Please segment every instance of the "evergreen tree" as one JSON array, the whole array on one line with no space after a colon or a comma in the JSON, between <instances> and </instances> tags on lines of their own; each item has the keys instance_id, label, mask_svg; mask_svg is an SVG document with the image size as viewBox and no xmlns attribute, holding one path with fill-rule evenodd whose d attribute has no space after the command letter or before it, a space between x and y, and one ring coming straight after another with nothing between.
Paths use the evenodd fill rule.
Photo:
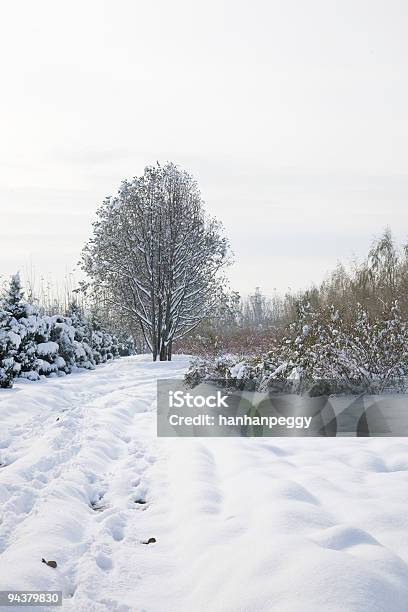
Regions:
<instances>
[{"instance_id":1,"label":"evergreen tree","mask_svg":"<svg viewBox=\"0 0 408 612\"><path fill-rule=\"evenodd\" d=\"M2 308L0 306L0 388L9 388L12 386L12 382L17 373L15 358L20 342L20 337L12 332L10 324L11 318L10 314Z\"/></svg>"},{"instance_id":2,"label":"evergreen tree","mask_svg":"<svg viewBox=\"0 0 408 612\"><path fill-rule=\"evenodd\" d=\"M106 330L96 315L87 318L78 304L70 303L68 316L59 315L47 316L39 313L38 309L25 299L18 273L12 277L9 287L0 301L0 387L4 388L11 387L14 377L22 377L32 380L38 380L41 375L59 375L68 374L76 368L93 369L96 364L102 363L119 356L120 344L117 337Z\"/></svg>"},{"instance_id":3,"label":"evergreen tree","mask_svg":"<svg viewBox=\"0 0 408 612\"><path fill-rule=\"evenodd\" d=\"M35 338L36 346L36 352L38 364L39 374L44 375L54 374L64 369L66 363L59 353L60 349L59 344L51 338L53 324L52 317L42 316L39 321Z\"/></svg>"},{"instance_id":4,"label":"evergreen tree","mask_svg":"<svg viewBox=\"0 0 408 612\"><path fill-rule=\"evenodd\" d=\"M33 306L28 303L24 297L24 293L22 289L19 274L13 275L8 289L2 302L2 308L8 313L9 318L7 331L11 332L21 338L14 358L15 363L14 367L18 372L18 376L34 380L39 379L35 337L37 332L39 321L39 317Z\"/></svg>"},{"instance_id":5,"label":"evergreen tree","mask_svg":"<svg viewBox=\"0 0 408 612\"><path fill-rule=\"evenodd\" d=\"M114 338L116 338L118 355L116 356L126 356L135 355L136 351L135 343L133 337L129 335L119 339L115 335Z\"/></svg>"},{"instance_id":6,"label":"evergreen tree","mask_svg":"<svg viewBox=\"0 0 408 612\"><path fill-rule=\"evenodd\" d=\"M59 347L59 371L69 374L76 365L75 346L75 331L70 318L62 315L55 315L50 318L51 323L50 332L50 340L56 342Z\"/></svg>"},{"instance_id":7,"label":"evergreen tree","mask_svg":"<svg viewBox=\"0 0 408 612\"><path fill-rule=\"evenodd\" d=\"M118 339L104 328L100 317L95 309L92 312L89 322L92 331L91 334L91 346L93 354L93 358L96 365L100 364L119 356L119 344Z\"/></svg>"},{"instance_id":8,"label":"evergreen tree","mask_svg":"<svg viewBox=\"0 0 408 612\"><path fill-rule=\"evenodd\" d=\"M76 366L88 369L94 369L95 363L92 347L92 329L90 324L85 318L81 308L77 303L72 302L68 309L68 316L74 329L74 353Z\"/></svg>"}]
</instances>

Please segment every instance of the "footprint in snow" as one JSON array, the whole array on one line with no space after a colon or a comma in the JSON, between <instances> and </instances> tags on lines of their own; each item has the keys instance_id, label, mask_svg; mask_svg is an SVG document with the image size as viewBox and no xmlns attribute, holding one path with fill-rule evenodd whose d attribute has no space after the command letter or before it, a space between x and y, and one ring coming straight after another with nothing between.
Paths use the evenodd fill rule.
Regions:
<instances>
[{"instance_id":1,"label":"footprint in snow","mask_svg":"<svg viewBox=\"0 0 408 612\"><path fill-rule=\"evenodd\" d=\"M104 496L105 498L106 491L103 490L96 493L90 501L90 508L96 512L102 512L108 508L108 504L104 501Z\"/></svg>"},{"instance_id":2,"label":"footprint in snow","mask_svg":"<svg viewBox=\"0 0 408 612\"><path fill-rule=\"evenodd\" d=\"M105 522L105 527L107 531L113 539L117 542L119 542L123 540L125 536L124 533L124 529L126 526L126 516L122 514L116 515L108 517Z\"/></svg>"},{"instance_id":3,"label":"footprint in snow","mask_svg":"<svg viewBox=\"0 0 408 612\"><path fill-rule=\"evenodd\" d=\"M95 559L96 563L100 569L107 571L108 570L112 569L113 565L112 559L102 552L101 552L99 553L98 553Z\"/></svg>"}]
</instances>

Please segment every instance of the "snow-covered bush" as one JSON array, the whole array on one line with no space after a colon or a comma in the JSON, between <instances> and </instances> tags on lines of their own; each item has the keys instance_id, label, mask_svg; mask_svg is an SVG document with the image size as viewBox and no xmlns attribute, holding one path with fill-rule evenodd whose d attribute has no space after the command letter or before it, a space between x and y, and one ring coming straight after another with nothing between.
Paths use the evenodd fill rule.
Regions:
<instances>
[{"instance_id":1,"label":"snow-covered bush","mask_svg":"<svg viewBox=\"0 0 408 612\"><path fill-rule=\"evenodd\" d=\"M51 341L39 343L36 348L38 367L39 374L47 375L51 373L57 373L61 366L63 367L65 363L62 357L60 357L58 353L59 349L59 345Z\"/></svg>"},{"instance_id":2,"label":"snow-covered bush","mask_svg":"<svg viewBox=\"0 0 408 612\"><path fill-rule=\"evenodd\" d=\"M240 359L237 355L228 354L220 357L210 358L201 358L199 357L192 360L190 368L186 375L185 379L188 385L193 387L205 381L218 382L218 383L228 385L233 378L231 374L231 369L234 368Z\"/></svg>"},{"instance_id":3,"label":"snow-covered bush","mask_svg":"<svg viewBox=\"0 0 408 612\"><path fill-rule=\"evenodd\" d=\"M40 376L68 374L77 368L93 369L97 365L118 357L120 344L116 336L104 329L102 323L94 316L87 318L79 306L72 302L66 315L57 314L52 316L42 315L37 307L25 300L19 276L15 275L11 280L9 287L0 301L0 387L4 388L11 387L14 378L21 377L31 380L38 380Z\"/></svg>"},{"instance_id":4,"label":"snow-covered bush","mask_svg":"<svg viewBox=\"0 0 408 612\"><path fill-rule=\"evenodd\" d=\"M36 380L39 378L37 361L35 336L39 325L39 317L33 306L25 300L21 284L19 275L15 274L12 278L8 289L2 302L2 308L7 314L7 321L5 328L11 338L14 338L15 351L13 351L13 356L14 362L13 369L21 377L31 380ZM18 336L19 340L15 337Z\"/></svg>"},{"instance_id":5,"label":"snow-covered bush","mask_svg":"<svg viewBox=\"0 0 408 612\"><path fill-rule=\"evenodd\" d=\"M296 371L298 377L313 380L320 379L360 383L365 387L382 389L389 383L397 386L408 373L408 324L402 317L396 301L390 307L377 315L370 314L361 304L351 310L346 307L342 313L332 307L325 307L318 309L312 309L309 304L300 308L298 319L290 326L282 346L282 356L291 371Z\"/></svg>"},{"instance_id":6,"label":"snow-covered bush","mask_svg":"<svg viewBox=\"0 0 408 612\"><path fill-rule=\"evenodd\" d=\"M58 353L61 360L59 364L59 370L68 374L76 367L75 346L75 329L70 318L62 315L55 315L51 317L45 317L50 327L49 339L52 341L57 343L59 347Z\"/></svg>"},{"instance_id":7,"label":"snow-covered bush","mask_svg":"<svg viewBox=\"0 0 408 612\"><path fill-rule=\"evenodd\" d=\"M332 309L313 309L309 303L299 305L297 319L290 324L282 341L280 351L283 360L287 365L287 374L297 378L320 379L331 379L337 376L337 349L339 345L339 338L337 329L340 325L339 314Z\"/></svg>"},{"instance_id":8,"label":"snow-covered bush","mask_svg":"<svg viewBox=\"0 0 408 612\"><path fill-rule=\"evenodd\" d=\"M360 380L367 386L381 390L390 385L394 387L403 385L408 372L408 324L402 317L397 303L395 301L389 311L377 317L370 315L359 303L355 314L356 322L352 329L342 328L338 334L337 341L337 361L339 374L353 380Z\"/></svg>"},{"instance_id":9,"label":"snow-covered bush","mask_svg":"<svg viewBox=\"0 0 408 612\"><path fill-rule=\"evenodd\" d=\"M10 326L11 316L7 311L0 307L0 388L8 388L12 386L12 381L17 372L15 358L21 340L19 336L12 331Z\"/></svg>"},{"instance_id":10,"label":"snow-covered bush","mask_svg":"<svg viewBox=\"0 0 408 612\"><path fill-rule=\"evenodd\" d=\"M214 358L197 358L192 360L190 367L185 377L185 380L188 386L193 387L205 381L216 383L227 387L236 388L243 390L259 390L267 386L269 380L279 377L283 369L282 364L278 364L271 353L265 356L256 357L248 356L247 357L230 354Z\"/></svg>"},{"instance_id":11,"label":"snow-covered bush","mask_svg":"<svg viewBox=\"0 0 408 612\"><path fill-rule=\"evenodd\" d=\"M313 309L308 302L299 306L297 318L287 327L286 332L269 353L258 357L230 355L193 360L185 380L191 387L207 380L235 388L265 391L279 380L300 380L299 390L305 389L303 382L307 384L311 381L325 381L325 391L355 388L369 389L373 392L381 392L387 387L395 389L406 385L408 374L408 324L401 314L398 305L395 301L389 308L376 315L368 313L360 304L353 308L345 307L342 313L331 305Z\"/></svg>"},{"instance_id":12,"label":"snow-covered bush","mask_svg":"<svg viewBox=\"0 0 408 612\"><path fill-rule=\"evenodd\" d=\"M103 329L102 324L96 313L93 313L90 321L92 329L90 340L93 355L93 359L96 365L103 363L118 356L119 356L119 342L117 338Z\"/></svg>"},{"instance_id":13,"label":"snow-covered bush","mask_svg":"<svg viewBox=\"0 0 408 612\"><path fill-rule=\"evenodd\" d=\"M74 336L74 346L75 364L79 367L89 369L94 369L95 363L92 347L92 329L90 321L86 320L78 304L74 303L74 302L70 304L67 314L75 331Z\"/></svg>"},{"instance_id":14,"label":"snow-covered bush","mask_svg":"<svg viewBox=\"0 0 408 612\"><path fill-rule=\"evenodd\" d=\"M124 336L118 338L118 343L117 347L119 356L128 356L132 355L136 353L136 349L134 340L132 336L126 335L122 335Z\"/></svg>"}]
</instances>

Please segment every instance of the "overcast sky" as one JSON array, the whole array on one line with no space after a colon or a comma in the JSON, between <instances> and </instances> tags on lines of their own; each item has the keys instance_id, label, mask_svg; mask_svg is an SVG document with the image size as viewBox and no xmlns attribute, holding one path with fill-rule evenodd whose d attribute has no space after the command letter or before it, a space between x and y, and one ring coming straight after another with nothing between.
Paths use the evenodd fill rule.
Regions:
<instances>
[{"instance_id":1,"label":"overcast sky","mask_svg":"<svg viewBox=\"0 0 408 612\"><path fill-rule=\"evenodd\" d=\"M104 197L115 193L121 180L142 173L144 166L157 161L175 160L196 176L209 211L224 222L237 261L230 272L232 286L245 294L259 284L267 293L305 286L322 278L338 261L365 254L370 242L388 223L399 240L407 240L408 164L408 3L401 0L267 0L263 1L181 0L43 1L2 2L0 14L1 97L0 102L0 275L33 266L38 274L60 280L75 266L95 212Z\"/></svg>"}]
</instances>

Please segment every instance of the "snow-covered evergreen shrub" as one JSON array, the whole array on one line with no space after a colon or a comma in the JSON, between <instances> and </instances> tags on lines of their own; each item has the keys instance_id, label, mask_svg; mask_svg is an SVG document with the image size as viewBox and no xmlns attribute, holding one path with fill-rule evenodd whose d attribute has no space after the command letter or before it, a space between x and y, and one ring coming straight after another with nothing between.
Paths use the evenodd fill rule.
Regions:
<instances>
[{"instance_id":1,"label":"snow-covered evergreen shrub","mask_svg":"<svg viewBox=\"0 0 408 612\"><path fill-rule=\"evenodd\" d=\"M118 357L120 353L120 344L116 336L104 329L100 321L94 316L87 318L77 304L71 303L67 316L58 314L52 316L42 315L36 307L25 300L18 274L12 277L9 287L0 301L0 387L11 387L14 378L21 377L37 381L41 375L59 375L68 374L77 368L93 369L96 365Z\"/></svg>"},{"instance_id":2,"label":"snow-covered evergreen shrub","mask_svg":"<svg viewBox=\"0 0 408 612\"><path fill-rule=\"evenodd\" d=\"M50 327L50 332L49 339L52 341L57 343L59 347L59 371L68 374L76 367L75 346L75 328L73 327L71 319L62 315L55 315L51 317L45 317L49 323Z\"/></svg>"},{"instance_id":3,"label":"snow-covered evergreen shrub","mask_svg":"<svg viewBox=\"0 0 408 612\"><path fill-rule=\"evenodd\" d=\"M34 307L25 300L19 275L15 274L12 278L8 289L2 301L2 309L7 312L9 316L8 324L6 328L9 333L15 339L14 344L17 345L14 357L14 369L20 377L26 378L30 380L38 380L39 376L38 371L38 365L36 353L36 344L35 340L40 318ZM19 337L20 341L16 341L14 334Z\"/></svg>"},{"instance_id":4,"label":"snow-covered evergreen shrub","mask_svg":"<svg viewBox=\"0 0 408 612\"><path fill-rule=\"evenodd\" d=\"M92 329L90 341L92 350L94 363L97 365L105 362L119 356L119 343L117 338L103 329L102 324L97 314L93 313L90 321Z\"/></svg>"},{"instance_id":5,"label":"snow-covered evergreen shrub","mask_svg":"<svg viewBox=\"0 0 408 612\"><path fill-rule=\"evenodd\" d=\"M61 359L59 356L59 345L55 342L51 340L51 333L52 323L50 317L42 316L38 316L37 321L35 337L35 342L37 362L36 364L39 375L47 375L58 372L60 367Z\"/></svg>"},{"instance_id":6,"label":"snow-covered evergreen shrub","mask_svg":"<svg viewBox=\"0 0 408 612\"><path fill-rule=\"evenodd\" d=\"M56 342L48 341L40 343L36 346L37 359L39 367L39 373L45 375L58 372L61 363L62 366L61 358L58 356L59 346Z\"/></svg>"},{"instance_id":7,"label":"snow-covered evergreen shrub","mask_svg":"<svg viewBox=\"0 0 408 612\"><path fill-rule=\"evenodd\" d=\"M15 358L21 340L18 335L11 331L10 320L11 322L11 315L0 306L0 388L8 388L12 386L12 382L17 373Z\"/></svg>"},{"instance_id":8,"label":"snow-covered evergreen shrub","mask_svg":"<svg viewBox=\"0 0 408 612\"><path fill-rule=\"evenodd\" d=\"M132 336L123 336L119 337L117 342L118 354L120 356L128 356L136 354L136 349L134 340Z\"/></svg>"},{"instance_id":9,"label":"snow-covered evergreen shrub","mask_svg":"<svg viewBox=\"0 0 408 612\"><path fill-rule=\"evenodd\" d=\"M70 304L68 311L68 316L75 331L74 336L74 346L75 364L77 367L89 369L94 369L95 363L92 347L92 329L89 321L86 320L79 305L74 302Z\"/></svg>"}]
</instances>

